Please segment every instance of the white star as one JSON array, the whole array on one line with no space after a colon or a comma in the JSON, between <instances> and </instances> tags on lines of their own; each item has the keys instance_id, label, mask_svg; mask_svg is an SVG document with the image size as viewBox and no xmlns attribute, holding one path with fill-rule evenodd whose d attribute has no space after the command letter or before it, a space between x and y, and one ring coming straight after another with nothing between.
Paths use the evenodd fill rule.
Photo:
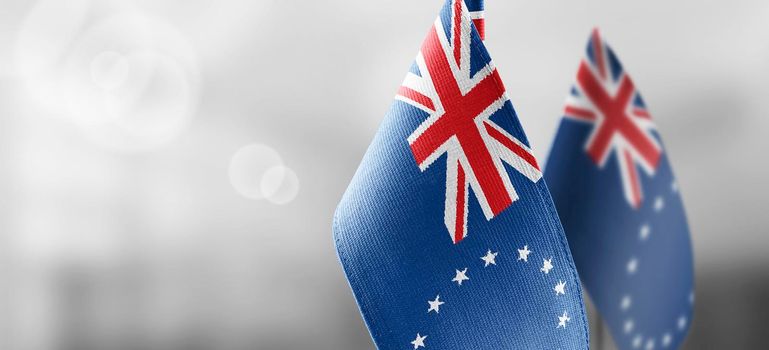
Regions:
<instances>
[{"instance_id":1,"label":"white star","mask_svg":"<svg viewBox=\"0 0 769 350\"><path fill-rule=\"evenodd\" d=\"M678 185L676 181L673 181L671 185L671 188L674 193L677 193L679 189Z\"/></svg>"},{"instance_id":2,"label":"white star","mask_svg":"<svg viewBox=\"0 0 769 350\"><path fill-rule=\"evenodd\" d=\"M655 347L655 342L653 338L648 340L647 340L645 348L647 350L653 350Z\"/></svg>"},{"instance_id":3,"label":"white star","mask_svg":"<svg viewBox=\"0 0 769 350\"><path fill-rule=\"evenodd\" d=\"M445 304L446 303L439 300L440 296L439 295L432 301L428 301L429 306L428 313L434 311L439 314L439 309L441 305Z\"/></svg>"},{"instance_id":4,"label":"white star","mask_svg":"<svg viewBox=\"0 0 769 350\"><path fill-rule=\"evenodd\" d=\"M469 279L466 275L468 269L466 267L464 270L460 271L461 270L456 270L456 275L452 281L453 282L457 282L460 287L464 281L469 280Z\"/></svg>"},{"instance_id":5,"label":"white star","mask_svg":"<svg viewBox=\"0 0 769 350\"><path fill-rule=\"evenodd\" d=\"M693 304L695 300L695 296L694 291L691 291L689 295L688 300L690 304Z\"/></svg>"},{"instance_id":6,"label":"white star","mask_svg":"<svg viewBox=\"0 0 769 350\"><path fill-rule=\"evenodd\" d=\"M641 345L643 341L643 338L640 336L642 335L637 335L633 338L632 343L633 348L639 348Z\"/></svg>"},{"instance_id":7,"label":"white star","mask_svg":"<svg viewBox=\"0 0 769 350\"><path fill-rule=\"evenodd\" d=\"M524 249L518 249L519 256L517 260L523 260L524 262L528 262L528 256L531 252L528 248L528 246L526 245L522 248Z\"/></svg>"},{"instance_id":8,"label":"white star","mask_svg":"<svg viewBox=\"0 0 769 350\"><path fill-rule=\"evenodd\" d=\"M543 266L540 270L546 274L548 274L553 268L552 262L552 258L548 259L543 259Z\"/></svg>"},{"instance_id":9,"label":"white star","mask_svg":"<svg viewBox=\"0 0 769 350\"><path fill-rule=\"evenodd\" d=\"M559 321L557 327L558 328L566 328L566 323L571 320L570 319L566 311L564 311L563 315L558 317Z\"/></svg>"},{"instance_id":10,"label":"white star","mask_svg":"<svg viewBox=\"0 0 769 350\"><path fill-rule=\"evenodd\" d=\"M672 341L672 335L669 333L667 333L663 336L662 341L662 346L664 347L668 347L671 345Z\"/></svg>"},{"instance_id":11,"label":"white star","mask_svg":"<svg viewBox=\"0 0 769 350\"><path fill-rule=\"evenodd\" d=\"M661 196L657 196L654 203L654 209L656 212L660 212L663 208L664 210L664 204L665 206L664 200Z\"/></svg>"},{"instance_id":12,"label":"white star","mask_svg":"<svg viewBox=\"0 0 769 350\"><path fill-rule=\"evenodd\" d=\"M634 326L634 321L631 319L629 319L625 321L623 329L625 334L629 334L633 330Z\"/></svg>"},{"instance_id":13,"label":"white star","mask_svg":"<svg viewBox=\"0 0 769 350\"><path fill-rule=\"evenodd\" d=\"M566 283L562 281L558 281L560 282L554 287L554 291L556 292L556 295L563 294L565 295L565 289Z\"/></svg>"},{"instance_id":14,"label":"white star","mask_svg":"<svg viewBox=\"0 0 769 350\"><path fill-rule=\"evenodd\" d=\"M422 336L418 333L415 340L410 343L414 346L414 349L418 349L420 347L425 347L425 346L424 342L427 337L428 336Z\"/></svg>"},{"instance_id":15,"label":"white star","mask_svg":"<svg viewBox=\"0 0 769 350\"><path fill-rule=\"evenodd\" d=\"M639 239L643 241L646 241L648 238L651 232L651 230L648 224L644 224L641 228L639 234Z\"/></svg>"},{"instance_id":16,"label":"white star","mask_svg":"<svg viewBox=\"0 0 769 350\"><path fill-rule=\"evenodd\" d=\"M491 265L496 265L495 259L499 252L495 253L491 253L493 252L490 249L484 257L480 257L485 263L484 267L488 267L491 263Z\"/></svg>"},{"instance_id":17,"label":"white star","mask_svg":"<svg viewBox=\"0 0 769 350\"><path fill-rule=\"evenodd\" d=\"M635 258L631 258L631 260L629 260L626 267L628 275L629 274L635 274L638 268L638 260Z\"/></svg>"},{"instance_id":18,"label":"white star","mask_svg":"<svg viewBox=\"0 0 769 350\"><path fill-rule=\"evenodd\" d=\"M630 296L629 295L625 295L622 299L620 305L621 310L625 311L630 308L630 307L632 304L632 300Z\"/></svg>"},{"instance_id":19,"label":"white star","mask_svg":"<svg viewBox=\"0 0 769 350\"><path fill-rule=\"evenodd\" d=\"M687 324L687 318L683 315L679 317L677 321L677 325L679 330L682 331L684 330Z\"/></svg>"}]
</instances>

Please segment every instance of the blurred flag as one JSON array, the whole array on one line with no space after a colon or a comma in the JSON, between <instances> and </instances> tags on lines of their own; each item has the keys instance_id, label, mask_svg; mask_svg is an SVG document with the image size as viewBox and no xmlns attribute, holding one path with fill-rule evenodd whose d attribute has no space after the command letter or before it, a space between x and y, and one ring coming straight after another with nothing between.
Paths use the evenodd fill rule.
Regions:
<instances>
[{"instance_id":1,"label":"blurred flag","mask_svg":"<svg viewBox=\"0 0 769 350\"><path fill-rule=\"evenodd\" d=\"M557 214L527 140L474 22L482 22L482 4L477 1L448 0L427 36L389 111L338 207L333 227L339 258L376 345L382 349L588 349L588 336L580 285Z\"/></svg>"},{"instance_id":2,"label":"blurred flag","mask_svg":"<svg viewBox=\"0 0 769 350\"><path fill-rule=\"evenodd\" d=\"M622 349L656 349L677 348L686 336L693 308L693 261L688 228L678 185L675 180L659 135L643 100L615 55L596 30L589 41L587 55L580 63L576 81L567 100L564 115L547 164L546 180L549 185L583 282L606 322L618 346Z\"/></svg>"}]
</instances>

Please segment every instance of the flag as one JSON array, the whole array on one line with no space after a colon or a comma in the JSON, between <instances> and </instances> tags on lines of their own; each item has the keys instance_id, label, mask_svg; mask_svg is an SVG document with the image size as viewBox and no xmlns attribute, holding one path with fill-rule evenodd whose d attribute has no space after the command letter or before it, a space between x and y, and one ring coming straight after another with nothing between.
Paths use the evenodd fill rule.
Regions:
<instances>
[{"instance_id":1,"label":"flag","mask_svg":"<svg viewBox=\"0 0 769 350\"><path fill-rule=\"evenodd\" d=\"M482 4L478 1L447 0L428 34L392 105L373 140L336 211L333 228L338 256L376 346L382 349L588 349L588 334L580 284L557 214L533 153L475 23L483 23Z\"/></svg>"},{"instance_id":2,"label":"flag","mask_svg":"<svg viewBox=\"0 0 769 350\"><path fill-rule=\"evenodd\" d=\"M595 30L590 38L586 56L581 60L576 80L567 99L564 115L550 154L545 175L569 241L580 276L620 349L665 349L678 347L687 335L694 302L692 253L687 223L679 188L674 176L660 136L643 99L613 51Z\"/></svg>"}]
</instances>

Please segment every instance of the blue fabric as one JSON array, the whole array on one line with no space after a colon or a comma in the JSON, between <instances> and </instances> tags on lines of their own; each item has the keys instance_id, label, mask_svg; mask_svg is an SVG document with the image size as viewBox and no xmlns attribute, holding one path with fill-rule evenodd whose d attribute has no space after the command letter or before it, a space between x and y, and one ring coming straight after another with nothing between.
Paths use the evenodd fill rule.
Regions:
<instances>
[{"instance_id":1,"label":"blue fabric","mask_svg":"<svg viewBox=\"0 0 769 350\"><path fill-rule=\"evenodd\" d=\"M650 175L639 169L640 182L644 198L637 210L628 203L623 193L617 153L613 151L605 165L601 168L587 155L585 146L595 125L591 123L565 118L559 127L547 164L545 176L569 241L580 276L620 349L673 349L679 346L686 337L693 310L693 261L690 239L682 199L665 150L654 173ZM609 49L613 75L623 71L613 52ZM632 103L637 107L645 107L638 93ZM592 43L588 48L588 57L593 62ZM658 133L653 132L652 136L661 144Z\"/></svg>"},{"instance_id":2,"label":"blue fabric","mask_svg":"<svg viewBox=\"0 0 769 350\"><path fill-rule=\"evenodd\" d=\"M498 215L487 221L474 192L468 193L468 236L455 245L444 222L447 175L447 155L443 155L424 171L420 171L407 139L429 116L427 112L401 101L395 101L383 121L336 211L333 228L338 255L362 314L377 348L386 349L588 349L588 333L580 285L563 231L544 180L534 182L506 164L505 171L520 198ZM512 105L508 101L488 119L525 144L529 144ZM472 57L488 63L490 58L475 29L472 30ZM458 270L465 270L468 278L460 285L454 281ZM435 301L438 295L441 303L439 312L429 311L429 301ZM442 11L442 17L450 16L452 1L448 0ZM554 268L546 273L542 271L545 259L550 259ZM497 253L494 264L481 260L490 253ZM520 260L519 248L530 251L526 260ZM554 288L562 282L565 293L557 293Z\"/></svg>"},{"instance_id":3,"label":"blue fabric","mask_svg":"<svg viewBox=\"0 0 769 350\"><path fill-rule=\"evenodd\" d=\"M465 0L467 7L470 12L483 11L485 8L484 0Z\"/></svg>"}]
</instances>

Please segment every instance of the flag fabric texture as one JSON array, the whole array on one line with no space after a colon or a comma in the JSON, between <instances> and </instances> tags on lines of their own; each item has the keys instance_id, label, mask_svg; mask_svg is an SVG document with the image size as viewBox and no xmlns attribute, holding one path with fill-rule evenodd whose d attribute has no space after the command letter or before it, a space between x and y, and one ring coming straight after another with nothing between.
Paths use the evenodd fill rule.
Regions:
<instances>
[{"instance_id":1,"label":"flag fabric texture","mask_svg":"<svg viewBox=\"0 0 769 350\"><path fill-rule=\"evenodd\" d=\"M483 5L480 1L448 0L430 30L390 109L373 140L336 211L333 229L338 255L373 340L379 349L588 349L588 334L580 284L563 231L538 165L498 74L482 41Z\"/></svg>"},{"instance_id":2,"label":"flag fabric texture","mask_svg":"<svg viewBox=\"0 0 769 350\"><path fill-rule=\"evenodd\" d=\"M639 93L612 50L595 29L587 46L587 55L580 63L576 81L567 100L563 118L549 157L545 174L582 280L620 349L665 349L678 347L686 336L691 318L694 300L693 283L693 260L688 228L680 192L659 134Z\"/></svg>"}]
</instances>

